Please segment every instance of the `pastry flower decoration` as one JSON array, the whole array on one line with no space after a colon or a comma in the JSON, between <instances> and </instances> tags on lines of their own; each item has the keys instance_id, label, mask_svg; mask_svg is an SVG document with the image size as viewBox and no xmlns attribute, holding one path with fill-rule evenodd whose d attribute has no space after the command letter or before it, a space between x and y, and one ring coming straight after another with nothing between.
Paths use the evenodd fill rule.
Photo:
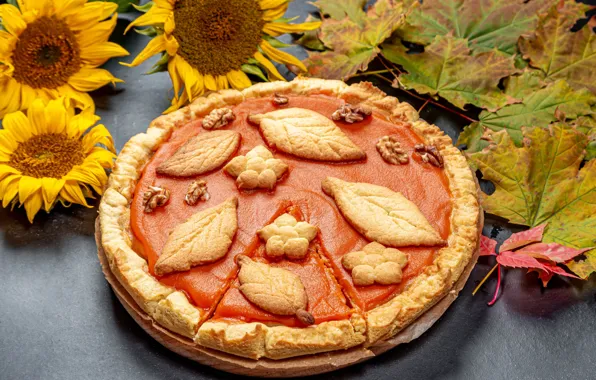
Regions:
<instances>
[{"instance_id":1,"label":"pastry flower decoration","mask_svg":"<svg viewBox=\"0 0 596 380\"><path fill-rule=\"evenodd\" d=\"M248 152L245 156L241 155L234 158L224 167L224 171L236 179L237 188L247 190L261 188L272 190L276 185L277 181L284 175L288 167L282 160L273 158L273 154L268 149L260 144Z\"/></svg>"},{"instance_id":2,"label":"pastry flower decoration","mask_svg":"<svg viewBox=\"0 0 596 380\"><path fill-rule=\"evenodd\" d=\"M122 82L105 69L98 68L110 58L125 56L130 54L119 45L108 40L117 23L117 5L113 2L101 2L62 0L43 1L39 0L19 0L0 5L0 119L8 113L29 108L35 99L49 100L65 97L70 105L83 109L89 108L92 113L94 109L93 98L87 93L110 83Z\"/></svg>"},{"instance_id":3,"label":"pastry flower decoration","mask_svg":"<svg viewBox=\"0 0 596 380\"><path fill-rule=\"evenodd\" d=\"M271 257L279 257L286 256L291 259L301 259L306 256L310 242L314 239L318 232L318 228L306 222L298 222L292 215L285 213L275 219L273 223L266 226L257 232L260 238L266 241L266 254Z\"/></svg>"},{"instance_id":4,"label":"pastry flower decoration","mask_svg":"<svg viewBox=\"0 0 596 380\"><path fill-rule=\"evenodd\" d=\"M127 31L134 27L148 27L137 31L153 38L145 48L128 66L137 66L156 54L162 54L151 73L168 70L174 89L174 96L167 112L175 110L207 92L230 88L241 90L253 84L247 74L266 80L285 80L271 61L296 67L302 71L306 71L306 66L297 58L277 48L286 46L274 37L288 33L299 33L316 29L321 25L320 21L291 24L283 16L289 6L289 0L188 0L184 1L168 0L156 0L136 8L146 13L129 24Z\"/></svg>"},{"instance_id":5,"label":"pastry flower decoration","mask_svg":"<svg viewBox=\"0 0 596 380\"><path fill-rule=\"evenodd\" d=\"M360 251L351 252L343 256L342 260L342 264L346 269L351 271L354 284L362 286L371 285L375 283L385 285L401 283L402 277L402 270L407 264L407 256L402 252L394 248L387 248L376 242L372 242L367 245Z\"/></svg>"}]
</instances>

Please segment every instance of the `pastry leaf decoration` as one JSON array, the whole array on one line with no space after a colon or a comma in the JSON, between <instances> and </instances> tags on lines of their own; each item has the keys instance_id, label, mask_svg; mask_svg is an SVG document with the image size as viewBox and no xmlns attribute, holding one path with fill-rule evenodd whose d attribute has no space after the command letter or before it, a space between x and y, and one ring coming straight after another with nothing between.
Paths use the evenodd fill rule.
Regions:
<instances>
[{"instance_id":1,"label":"pastry leaf decoration","mask_svg":"<svg viewBox=\"0 0 596 380\"><path fill-rule=\"evenodd\" d=\"M160 276L173 272L188 270L194 266L207 264L218 260L228 252L237 229L237 198L233 197L216 206L200 211L193 215L186 221L174 228L167 240L161 254L155 264L154 269L155 273Z\"/></svg>"},{"instance_id":2,"label":"pastry leaf decoration","mask_svg":"<svg viewBox=\"0 0 596 380\"><path fill-rule=\"evenodd\" d=\"M280 151L299 157L312 160L340 162L358 160L366 157L365 152L352 142L334 122L320 113L310 110L299 108L289 108L276 110L265 114L250 115L249 120L254 123L259 125L264 138L268 145Z\"/></svg>"},{"instance_id":3,"label":"pastry leaf decoration","mask_svg":"<svg viewBox=\"0 0 596 380\"><path fill-rule=\"evenodd\" d=\"M548 223L544 233L544 243L557 243L574 248L588 248L596 245L594 233L596 229L596 160L590 160L580 169L588 142L588 138L577 130L560 125L553 125L548 128L535 128L522 130L523 147L517 148L512 139L504 130L493 135L494 141L490 146L469 156L473 165L482 171L484 179L492 182L496 189L492 195L482 194L482 205L486 212L508 219L512 223L533 227ZM568 267L582 278L586 278L596 270L596 250L585 252L586 258L577 262L569 262Z\"/></svg>"},{"instance_id":4,"label":"pastry leaf decoration","mask_svg":"<svg viewBox=\"0 0 596 380\"><path fill-rule=\"evenodd\" d=\"M347 79L360 71L367 70L369 64L380 52L379 45L393 33L403 22L402 6L400 2L392 0L379 0L364 13L363 7L366 2L358 0L343 1L322 1L312 3L320 8L322 13L332 16L322 24L318 37L322 42L323 46L330 50L311 53L305 61L310 76L328 79ZM308 42L312 45L312 39Z\"/></svg>"},{"instance_id":5,"label":"pastry leaf decoration","mask_svg":"<svg viewBox=\"0 0 596 380\"><path fill-rule=\"evenodd\" d=\"M224 164L239 147L241 135L237 132L225 130L201 133L192 138L177 150L174 154L159 165L156 169L157 173L180 177L196 176L213 170L218 168Z\"/></svg>"},{"instance_id":6,"label":"pastry leaf decoration","mask_svg":"<svg viewBox=\"0 0 596 380\"><path fill-rule=\"evenodd\" d=\"M463 109L468 104L490 109L497 109L517 101L503 92L498 88L500 79L514 74L517 70L514 65L513 57L495 50L472 55L466 40L447 36L437 35L423 53L415 54L408 54L407 49L400 41L384 44L382 48L384 56L392 62L401 65L406 72L398 77L398 84L408 89L412 89L421 94L428 94L434 97L439 95L457 107Z\"/></svg>"},{"instance_id":7,"label":"pastry leaf decoration","mask_svg":"<svg viewBox=\"0 0 596 380\"><path fill-rule=\"evenodd\" d=\"M274 267L264 263L254 261L247 256L241 255L237 260L240 270L238 275L238 279L240 283L239 289L248 300L268 312L279 315L295 315L302 322L307 325L315 324L314 318L306 309L308 302L308 297L301 279L295 274L287 270Z\"/></svg>"},{"instance_id":8,"label":"pastry leaf decoration","mask_svg":"<svg viewBox=\"0 0 596 380\"><path fill-rule=\"evenodd\" d=\"M323 191L332 197L343 215L354 228L370 240L392 247L413 246L423 245L428 246L443 244L444 241L427 220L415 204L410 201L399 192L395 192L385 187L364 183L347 182L333 177L327 177L322 184Z\"/></svg>"}]
</instances>

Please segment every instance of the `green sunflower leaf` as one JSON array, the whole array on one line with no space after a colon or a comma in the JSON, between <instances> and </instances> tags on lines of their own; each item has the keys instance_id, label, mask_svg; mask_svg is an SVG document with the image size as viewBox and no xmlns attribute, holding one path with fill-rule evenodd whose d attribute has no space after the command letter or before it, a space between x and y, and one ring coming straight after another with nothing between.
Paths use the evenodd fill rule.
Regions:
<instances>
[{"instance_id":1,"label":"green sunflower leaf","mask_svg":"<svg viewBox=\"0 0 596 380\"><path fill-rule=\"evenodd\" d=\"M507 55L496 50L471 55L466 40L449 36L436 36L432 43L426 47L424 53L410 54L399 40L388 43L382 45L383 56L392 62L402 66L409 73L400 75L399 82L404 88L413 89L422 94L429 94L434 97L439 95L457 107L463 109L468 103L482 108L496 109L517 101L513 98L502 92L498 87L500 79L516 73L513 57Z\"/></svg>"},{"instance_id":2,"label":"green sunflower leaf","mask_svg":"<svg viewBox=\"0 0 596 380\"><path fill-rule=\"evenodd\" d=\"M160 58L153 66L150 71L146 72L145 75L150 75L155 73L167 71L168 66L168 62L170 58L169 54L165 52L164 52Z\"/></svg>"},{"instance_id":3,"label":"green sunflower leaf","mask_svg":"<svg viewBox=\"0 0 596 380\"><path fill-rule=\"evenodd\" d=\"M135 32L149 37L154 37L158 35L159 33L159 31L154 27L148 27L146 28L135 28Z\"/></svg>"},{"instance_id":4,"label":"green sunflower leaf","mask_svg":"<svg viewBox=\"0 0 596 380\"><path fill-rule=\"evenodd\" d=\"M308 69L308 75L328 79L346 79L361 71L367 70L369 64L380 52L379 45L393 33L403 23L402 4L394 0L379 0L365 12L361 9L365 1L350 1L346 2L329 0L320 1L313 3L321 8L322 13L328 14L332 17L325 20L320 28L318 36L320 40L330 50L322 52L309 53L309 56L304 62Z\"/></svg>"},{"instance_id":5,"label":"green sunflower leaf","mask_svg":"<svg viewBox=\"0 0 596 380\"><path fill-rule=\"evenodd\" d=\"M587 88L596 94L596 35L592 30L596 25L596 18L592 18L582 29L573 33L571 29L579 18L581 18L589 7L583 4L579 4L572 1L565 1L550 9L547 15L539 21L536 31L526 36L522 36L519 42L519 48L525 59L529 60L531 66L542 70L545 74L545 81L555 81L563 78L575 89Z\"/></svg>"},{"instance_id":6,"label":"green sunflower leaf","mask_svg":"<svg viewBox=\"0 0 596 380\"><path fill-rule=\"evenodd\" d=\"M256 76L264 81L267 81L267 76L266 78L263 72L258 66L251 64L242 64L241 69L244 73L249 74Z\"/></svg>"},{"instance_id":7,"label":"green sunflower leaf","mask_svg":"<svg viewBox=\"0 0 596 380\"><path fill-rule=\"evenodd\" d=\"M263 35L263 39L264 39L268 42L275 48L284 48L293 46L294 45L288 44L287 44L273 37L267 35Z\"/></svg>"},{"instance_id":8,"label":"green sunflower leaf","mask_svg":"<svg viewBox=\"0 0 596 380\"><path fill-rule=\"evenodd\" d=\"M496 189L492 195L482 194L481 201L486 212L508 219L512 223L532 227L547 223L543 242L554 242L576 248L596 247L596 160L589 161L580 169L588 139L584 134L575 129L556 124L546 128L532 128L523 130L523 146L518 148L510 136L503 131L494 134L494 143L481 151L468 156L473 165L481 171L484 179L492 182ZM568 267L582 278L586 278L596 270L596 249L586 253L586 260L568 263Z\"/></svg>"}]
</instances>

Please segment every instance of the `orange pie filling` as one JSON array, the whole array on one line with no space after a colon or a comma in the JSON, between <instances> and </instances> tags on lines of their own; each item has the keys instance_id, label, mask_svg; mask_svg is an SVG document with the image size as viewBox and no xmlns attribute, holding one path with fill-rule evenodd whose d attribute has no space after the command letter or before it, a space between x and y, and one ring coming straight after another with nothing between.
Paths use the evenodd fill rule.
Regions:
<instances>
[{"instance_id":1,"label":"orange pie filling","mask_svg":"<svg viewBox=\"0 0 596 380\"><path fill-rule=\"evenodd\" d=\"M446 239L450 232L451 199L447 178L443 170L422 162L415 154L407 165L391 165L385 162L376 150L375 144L382 136L395 135L405 151L412 151L415 145L424 142L405 124L387 122L382 115L375 114L361 122L352 124L335 122L349 138L368 155L364 160L346 163L330 163L310 161L271 149L276 158L283 160L289 167L288 173L280 180L273 191L239 191L233 178L220 169L200 176L207 184L210 200L191 206L184 202L188 185L198 177L176 178L156 173L156 168L190 138L200 133L210 133L201 127L201 120L194 121L175 131L168 142L160 146L144 169L136 189L131 208L131 225L135 238L135 249L147 259L151 274L171 231L198 211L220 204L231 196L238 196L238 229L228 253L216 262L159 277L159 281L186 293L193 304L215 318L283 324L289 326L301 326L296 318L271 314L250 303L238 289L236 257L243 254L293 272L301 278L309 298L308 310L315 317L316 323L347 318L355 307L365 311L374 308L401 291L432 262L441 247L399 247L408 257L401 284L393 285L354 286L350 272L342 268L341 259L344 254L362 249L369 241L356 231L341 214L333 200L321 191L321 183L327 177L336 177L349 182L362 182L383 186L402 194L415 204L442 238ZM264 246L255 233L290 206L297 217L319 228L319 235L311 243L306 258L298 261L284 260L269 261L264 254ZM244 154L258 145L266 145L257 127L247 121L247 115L277 110L268 97L248 100L232 108L237 118L224 128L241 133L241 144L236 154ZM329 118L344 101L322 95L312 96L289 96L289 106L313 110ZM171 194L169 202L151 213L144 213L143 192L152 185L168 188Z\"/></svg>"}]
</instances>

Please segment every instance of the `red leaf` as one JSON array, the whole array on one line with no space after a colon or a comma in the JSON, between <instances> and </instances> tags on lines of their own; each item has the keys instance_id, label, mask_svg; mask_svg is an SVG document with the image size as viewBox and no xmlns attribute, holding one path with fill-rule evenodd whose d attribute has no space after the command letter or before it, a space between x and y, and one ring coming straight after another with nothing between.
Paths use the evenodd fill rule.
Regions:
<instances>
[{"instance_id":1,"label":"red leaf","mask_svg":"<svg viewBox=\"0 0 596 380\"><path fill-rule=\"evenodd\" d=\"M540 269L532 268L527 273L533 272L537 272L541 281L542 279L543 286L546 287L548 283L552 278L556 274L562 276L580 279L580 277L566 271L562 268L551 262L545 262L544 265L544 269Z\"/></svg>"},{"instance_id":2,"label":"red leaf","mask_svg":"<svg viewBox=\"0 0 596 380\"><path fill-rule=\"evenodd\" d=\"M549 263L545 265L545 266L549 272L562 276L579 279L581 278L577 276L576 275L566 271L561 267L554 264Z\"/></svg>"},{"instance_id":3,"label":"red leaf","mask_svg":"<svg viewBox=\"0 0 596 380\"><path fill-rule=\"evenodd\" d=\"M518 268L530 268L545 269L544 265L533 257L528 255L510 251L506 251L499 254L496 258L498 263L505 266L509 267Z\"/></svg>"},{"instance_id":4,"label":"red leaf","mask_svg":"<svg viewBox=\"0 0 596 380\"><path fill-rule=\"evenodd\" d=\"M594 248L592 247L588 248L578 249L567 247L557 243L537 243L524 247L517 251L518 253L532 256L537 258L549 260L558 263L564 263L585 252Z\"/></svg>"},{"instance_id":5,"label":"red leaf","mask_svg":"<svg viewBox=\"0 0 596 380\"><path fill-rule=\"evenodd\" d=\"M543 234L546 224L543 224L536 227L520 232L512 234L508 239L504 241L500 248L500 251L510 251L517 248L521 247L534 242L541 242Z\"/></svg>"},{"instance_id":6,"label":"red leaf","mask_svg":"<svg viewBox=\"0 0 596 380\"><path fill-rule=\"evenodd\" d=\"M481 236L480 243L480 251L479 256L496 256L496 249L497 241L484 236Z\"/></svg>"},{"instance_id":7,"label":"red leaf","mask_svg":"<svg viewBox=\"0 0 596 380\"><path fill-rule=\"evenodd\" d=\"M548 282L551 280L554 275L554 273L552 272L533 268L528 271L528 273L534 272L538 273L538 278L542 281L543 287L547 287Z\"/></svg>"}]
</instances>

